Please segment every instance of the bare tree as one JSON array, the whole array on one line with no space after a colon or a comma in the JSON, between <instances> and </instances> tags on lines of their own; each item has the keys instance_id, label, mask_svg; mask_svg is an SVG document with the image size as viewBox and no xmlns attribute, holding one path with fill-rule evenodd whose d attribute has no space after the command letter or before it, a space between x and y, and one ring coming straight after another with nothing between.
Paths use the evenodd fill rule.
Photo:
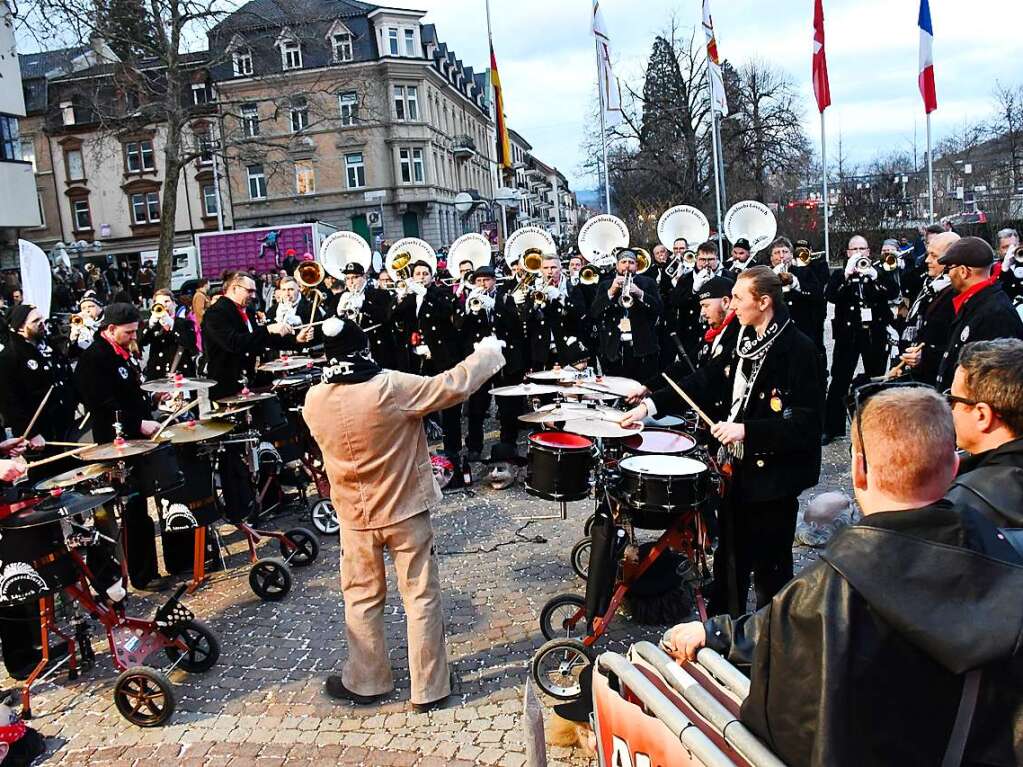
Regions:
<instances>
[{"instance_id":1,"label":"bare tree","mask_svg":"<svg viewBox=\"0 0 1023 767\"><path fill-rule=\"evenodd\" d=\"M1006 86L997 81L993 93L994 113L989 126L989 135L993 138L999 139L1004 145L1008 158L1007 178L1011 195L1023 180L1023 85Z\"/></svg>"}]
</instances>

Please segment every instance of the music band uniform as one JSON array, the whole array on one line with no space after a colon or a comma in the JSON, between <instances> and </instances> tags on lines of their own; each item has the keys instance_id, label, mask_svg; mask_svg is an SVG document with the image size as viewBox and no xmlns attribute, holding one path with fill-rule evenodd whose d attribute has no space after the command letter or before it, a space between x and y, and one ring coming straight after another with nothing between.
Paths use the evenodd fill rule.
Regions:
<instances>
[{"instance_id":1,"label":"music band uniform","mask_svg":"<svg viewBox=\"0 0 1023 767\"><path fill-rule=\"evenodd\" d=\"M597 336L596 351L606 374L625 376L639 380L645 378L648 372L657 368L659 349L656 325L663 312L659 289L653 280L641 274L633 274L633 282L644 294L636 297L630 308L621 307L621 291L612 298L609 293L614 277L600 281L589 314L594 321ZM628 335L620 328L627 319Z\"/></svg>"}]
</instances>

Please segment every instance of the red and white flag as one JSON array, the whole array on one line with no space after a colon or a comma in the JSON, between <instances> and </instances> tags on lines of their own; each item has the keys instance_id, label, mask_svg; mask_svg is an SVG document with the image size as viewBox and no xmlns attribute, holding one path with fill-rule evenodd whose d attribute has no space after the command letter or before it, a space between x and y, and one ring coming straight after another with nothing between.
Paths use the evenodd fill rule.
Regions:
<instances>
[{"instance_id":1,"label":"red and white flag","mask_svg":"<svg viewBox=\"0 0 1023 767\"><path fill-rule=\"evenodd\" d=\"M934 72L933 51L933 30L928 0L921 0L918 23L920 31L919 66L919 87L924 103L926 115L937 109L937 102Z\"/></svg>"},{"instance_id":2,"label":"red and white flag","mask_svg":"<svg viewBox=\"0 0 1023 767\"><path fill-rule=\"evenodd\" d=\"M814 31L812 65L812 76L813 86L818 108L821 113L831 104L831 100L826 57L823 6L823 0L815 0L815 5L813 25Z\"/></svg>"},{"instance_id":3,"label":"red and white flag","mask_svg":"<svg viewBox=\"0 0 1023 767\"><path fill-rule=\"evenodd\" d=\"M705 32L707 47L708 70L710 75L711 95L712 108L723 117L728 115L728 107L712 18L710 10L710 0L703 0L703 27Z\"/></svg>"}]
</instances>

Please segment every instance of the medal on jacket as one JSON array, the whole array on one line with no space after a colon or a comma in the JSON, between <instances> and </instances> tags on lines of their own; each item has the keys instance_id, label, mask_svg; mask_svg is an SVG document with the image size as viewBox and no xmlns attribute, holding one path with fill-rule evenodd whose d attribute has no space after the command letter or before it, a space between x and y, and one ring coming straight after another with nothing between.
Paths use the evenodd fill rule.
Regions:
<instances>
[{"instance_id":1,"label":"medal on jacket","mask_svg":"<svg viewBox=\"0 0 1023 767\"><path fill-rule=\"evenodd\" d=\"M778 395L777 389L773 389L769 404L772 411L777 413L781 412L783 408L783 404L781 399Z\"/></svg>"}]
</instances>

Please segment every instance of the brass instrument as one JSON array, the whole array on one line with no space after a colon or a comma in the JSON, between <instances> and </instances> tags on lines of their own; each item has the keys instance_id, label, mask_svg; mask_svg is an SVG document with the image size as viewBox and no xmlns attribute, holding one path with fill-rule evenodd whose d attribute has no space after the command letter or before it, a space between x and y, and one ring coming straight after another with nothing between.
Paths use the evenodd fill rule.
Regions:
<instances>
[{"instance_id":1,"label":"brass instrument","mask_svg":"<svg viewBox=\"0 0 1023 767\"><path fill-rule=\"evenodd\" d=\"M899 258L897 254L888 253L882 257L882 266L884 270L890 272L896 270L898 267Z\"/></svg>"},{"instance_id":2,"label":"brass instrument","mask_svg":"<svg viewBox=\"0 0 1023 767\"><path fill-rule=\"evenodd\" d=\"M296 268L293 276L300 286L304 289L310 289L319 285L324 279L326 275L324 267L318 262L314 260L303 260Z\"/></svg>"},{"instance_id":3,"label":"brass instrument","mask_svg":"<svg viewBox=\"0 0 1023 767\"><path fill-rule=\"evenodd\" d=\"M800 247L795 250L794 260L798 262L800 266L808 266L812 261L822 257L825 255L825 251L810 251L810 249L806 247Z\"/></svg>"},{"instance_id":4,"label":"brass instrument","mask_svg":"<svg viewBox=\"0 0 1023 767\"><path fill-rule=\"evenodd\" d=\"M413 237L406 237L394 243L389 249L384 261L385 268L395 282L396 290L403 291L408 288L408 284L412 279L414 264L421 262L427 266L431 273L436 273L437 261L436 255L432 247L423 240Z\"/></svg>"},{"instance_id":5,"label":"brass instrument","mask_svg":"<svg viewBox=\"0 0 1023 767\"><path fill-rule=\"evenodd\" d=\"M675 280L679 276L686 271L690 271L695 267L696 257L695 251L687 250L680 256L675 257L669 262L665 268L665 273L671 280Z\"/></svg>"},{"instance_id":6,"label":"brass instrument","mask_svg":"<svg viewBox=\"0 0 1023 767\"><path fill-rule=\"evenodd\" d=\"M84 326L85 322L84 316L80 312L75 314L71 314L69 320L71 326L79 327Z\"/></svg>"},{"instance_id":7,"label":"brass instrument","mask_svg":"<svg viewBox=\"0 0 1023 767\"><path fill-rule=\"evenodd\" d=\"M634 250L637 255L637 274L641 274L647 271L651 266L653 262L651 255L645 248L635 247L631 249Z\"/></svg>"},{"instance_id":8,"label":"brass instrument","mask_svg":"<svg viewBox=\"0 0 1023 767\"><path fill-rule=\"evenodd\" d=\"M592 265L586 265L580 269L578 276L579 283L586 285L595 285L600 281L601 273L599 269Z\"/></svg>"},{"instance_id":9,"label":"brass instrument","mask_svg":"<svg viewBox=\"0 0 1023 767\"><path fill-rule=\"evenodd\" d=\"M161 303L155 303L151 309L151 316L155 316L158 318L162 318L167 312L166 307Z\"/></svg>"},{"instance_id":10,"label":"brass instrument","mask_svg":"<svg viewBox=\"0 0 1023 767\"><path fill-rule=\"evenodd\" d=\"M860 256L854 263L854 268L856 272L865 272L871 268L872 268L872 263L870 258L865 256Z\"/></svg>"},{"instance_id":11,"label":"brass instrument","mask_svg":"<svg viewBox=\"0 0 1023 767\"><path fill-rule=\"evenodd\" d=\"M412 278L412 271L411 267L412 257L410 253L406 252L402 252L394 256L391 264L391 268L398 278L396 279L394 289L399 291L407 288L408 283Z\"/></svg>"},{"instance_id":12,"label":"brass instrument","mask_svg":"<svg viewBox=\"0 0 1023 767\"><path fill-rule=\"evenodd\" d=\"M521 259L521 264L526 273L519 282L514 291L528 294L533 292L535 284L540 277L543 258L543 253L540 248L530 247L525 250Z\"/></svg>"},{"instance_id":13,"label":"brass instrument","mask_svg":"<svg viewBox=\"0 0 1023 767\"><path fill-rule=\"evenodd\" d=\"M619 303L623 308L627 309L632 307L635 301L631 293L631 288L633 281L633 273L630 271L625 274L625 280L621 288L619 299Z\"/></svg>"},{"instance_id":14,"label":"brass instrument","mask_svg":"<svg viewBox=\"0 0 1023 767\"><path fill-rule=\"evenodd\" d=\"M1016 264L1023 264L1023 246L1021 246L1016 248L1013 255L1013 259Z\"/></svg>"}]
</instances>

